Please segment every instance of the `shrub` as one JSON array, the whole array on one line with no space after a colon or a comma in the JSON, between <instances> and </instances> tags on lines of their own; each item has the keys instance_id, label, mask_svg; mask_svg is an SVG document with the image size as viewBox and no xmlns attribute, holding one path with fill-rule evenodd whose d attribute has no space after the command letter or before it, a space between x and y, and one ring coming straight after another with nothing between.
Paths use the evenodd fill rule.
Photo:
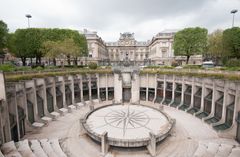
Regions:
<instances>
[{"instance_id":1,"label":"shrub","mask_svg":"<svg viewBox=\"0 0 240 157\"><path fill-rule=\"evenodd\" d=\"M97 69L97 64L94 62L90 62L88 66L90 69Z\"/></svg>"},{"instance_id":2,"label":"shrub","mask_svg":"<svg viewBox=\"0 0 240 157\"><path fill-rule=\"evenodd\" d=\"M0 70L4 72L8 72L15 71L15 67L16 68L14 65L10 64L2 64L4 65L0 65Z\"/></svg>"},{"instance_id":3,"label":"shrub","mask_svg":"<svg viewBox=\"0 0 240 157\"><path fill-rule=\"evenodd\" d=\"M173 62L172 60L171 66L175 67L179 66L178 62L174 60Z\"/></svg>"},{"instance_id":4,"label":"shrub","mask_svg":"<svg viewBox=\"0 0 240 157\"><path fill-rule=\"evenodd\" d=\"M182 67L185 69L202 69L202 66L200 65L186 65Z\"/></svg>"},{"instance_id":5,"label":"shrub","mask_svg":"<svg viewBox=\"0 0 240 157\"><path fill-rule=\"evenodd\" d=\"M240 59L235 59L237 58L233 59L229 59L228 62L227 60L225 66L230 67L240 67Z\"/></svg>"},{"instance_id":6,"label":"shrub","mask_svg":"<svg viewBox=\"0 0 240 157\"><path fill-rule=\"evenodd\" d=\"M41 66L37 66L39 67L34 68L35 70L40 71L44 69L45 68Z\"/></svg>"}]
</instances>

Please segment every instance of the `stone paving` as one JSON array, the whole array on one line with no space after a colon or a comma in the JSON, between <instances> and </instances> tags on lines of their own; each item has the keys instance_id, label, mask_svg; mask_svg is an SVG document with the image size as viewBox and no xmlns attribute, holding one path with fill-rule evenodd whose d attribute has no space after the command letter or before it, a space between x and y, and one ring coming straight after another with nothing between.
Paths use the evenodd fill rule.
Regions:
<instances>
[{"instance_id":1,"label":"stone paving","mask_svg":"<svg viewBox=\"0 0 240 157\"><path fill-rule=\"evenodd\" d=\"M237 145L236 141L229 139L223 139L218 137L216 132L209 126L203 122L199 119L183 111L180 111L174 108L169 107L165 106L164 110L168 115L176 120L176 124L170 136L160 143L157 147L157 157L191 157L197 148L198 147L198 143L202 141L207 142L212 142L232 144ZM79 119L84 116L85 113L89 111L89 107L86 106L67 114L52 122L46 127L39 131L34 133L28 133L24 138L31 139L56 138L61 139L61 145L65 153L70 157L98 157L102 156L100 152L100 147L99 143L95 142L88 137L80 126L80 123ZM150 155L145 147L139 148L128 149L124 148L111 147L107 156L112 157L129 157L127 156L136 157L150 157ZM148 105L153 105L149 103Z\"/></svg>"}]
</instances>

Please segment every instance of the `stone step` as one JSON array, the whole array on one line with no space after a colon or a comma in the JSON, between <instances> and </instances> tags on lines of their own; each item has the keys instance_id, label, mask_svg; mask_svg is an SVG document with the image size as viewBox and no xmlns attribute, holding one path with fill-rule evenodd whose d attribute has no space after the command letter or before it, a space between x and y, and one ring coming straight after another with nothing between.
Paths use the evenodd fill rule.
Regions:
<instances>
[{"instance_id":1,"label":"stone step","mask_svg":"<svg viewBox=\"0 0 240 157\"><path fill-rule=\"evenodd\" d=\"M65 115L68 113L68 109L64 108L60 108L62 109L58 109L63 113L60 114Z\"/></svg>"},{"instance_id":2,"label":"stone step","mask_svg":"<svg viewBox=\"0 0 240 157\"><path fill-rule=\"evenodd\" d=\"M203 156L206 157L204 156L209 157L214 157L216 153L217 153L219 148L219 144L215 143L208 143L206 152L205 153Z\"/></svg>"},{"instance_id":3,"label":"stone step","mask_svg":"<svg viewBox=\"0 0 240 157\"><path fill-rule=\"evenodd\" d=\"M76 111L76 106L72 105L69 105L68 108L70 113L74 111L75 109Z\"/></svg>"},{"instance_id":4,"label":"stone step","mask_svg":"<svg viewBox=\"0 0 240 157\"><path fill-rule=\"evenodd\" d=\"M42 128L45 124L43 123L35 122L31 125L34 127L38 128Z\"/></svg>"},{"instance_id":5,"label":"stone step","mask_svg":"<svg viewBox=\"0 0 240 157\"><path fill-rule=\"evenodd\" d=\"M63 152L61 146L60 148L59 140L57 139L50 139L49 141L53 149L56 153L58 156L59 157L67 157L65 153Z\"/></svg>"},{"instance_id":6,"label":"stone step","mask_svg":"<svg viewBox=\"0 0 240 157\"><path fill-rule=\"evenodd\" d=\"M12 141L5 143L2 145L1 150L4 155L4 156L9 157L22 157L22 156L18 151L16 147L14 142Z\"/></svg>"},{"instance_id":7,"label":"stone step","mask_svg":"<svg viewBox=\"0 0 240 157\"><path fill-rule=\"evenodd\" d=\"M240 155L240 147L235 147L237 148L233 148L229 156L227 157L239 157Z\"/></svg>"},{"instance_id":8,"label":"stone step","mask_svg":"<svg viewBox=\"0 0 240 157\"><path fill-rule=\"evenodd\" d=\"M79 108L84 107L84 105L81 101L80 103L76 103L77 109L81 109Z\"/></svg>"},{"instance_id":9,"label":"stone step","mask_svg":"<svg viewBox=\"0 0 240 157\"><path fill-rule=\"evenodd\" d=\"M216 157L228 157L230 154L232 150L233 146L228 144L221 144L219 147L219 148L215 156Z\"/></svg>"},{"instance_id":10,"label":"stone step","mask_svg":"<svg viewBox=\"0 0 240 157\"><path fill-rule=\"evenodd\" d=\"M31 145L32 146L30 146L34 154L38 157L49 157L47 155L42 148L38 140L32 140L30 141Z\"/></svg>"},{"instance_id":11,"label":"stone step","mask_svg":"<svg viewBox=\"0 0 240 157\"><path fill-rule=\"evenodd\" d=\"M52 112L50 113L53 117L53 120L55 120L60 117L60 113L56 112Z\"/></svg>"},{"instance_id":12,"label":"stone step","mask_svg":"<svg viewBox=\"0 0 240 157\"><path fill-rule=\"evenodd\" d=\"M41 118L42 120L48 123L52 121L52 118L45 116Z\"/></svg>"},{"instance_id":13,"label":"stone step","mask_svg":"<svg viewBox=\"0 0 240 157\"><path fill-rule=\"evenodd\" d=\"M205 153L207 149L207 145L203 143L199 142L199 143L198 147L193 156L194 157L203 157L203 156Z\"/></svg>"},{"instance_id":14,"label":"stone step","mask_svg":"<svg viewBox=\"0 0 240 157\"><path fill-rule=\"evenodd\" d=\"M20 141L16 144L17 146L18 152L24 157L36 157L36 155L34 154L29 146L29 144L28 140L22 140L24 141Z\"/></svg>"},{"instance_id":15,"label":"stone step","mask_svg":"<svg viewBox=\"0 0 240 157\"><path fill-rule=\"evenodd\" d=\"M58 156L53 149L47 139L44 139L40 140L40 141L42 148L46 154L50 157L58 157Z\"/></svg>"},{"instance_id":16,"label":"stone step","mask_svg":"<svg viewBox=\"0 0 240 157\"><path fill-rule=\"evenodd\" d=\"M0 157L4 157L4 156L0 150Z\"/></svg>"}]
</instances>

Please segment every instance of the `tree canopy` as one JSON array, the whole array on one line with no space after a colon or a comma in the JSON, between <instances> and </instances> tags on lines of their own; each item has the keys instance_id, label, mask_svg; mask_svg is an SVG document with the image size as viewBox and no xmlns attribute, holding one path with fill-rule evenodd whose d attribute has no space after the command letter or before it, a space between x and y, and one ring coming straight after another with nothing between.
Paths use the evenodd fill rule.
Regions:
<instances>
[{"instance_id":1,"label":"tree canopy","mask_svg":"<svg viewBox=\"0 0 240 157\"><path fill-rule=\"evenodd\" d=\"M207 33L208 33L207 29L198 27L194 27L196 28L186 28L176 33L174 39L174 43L173 48L174 46L174 51L175 55L187 56L187 65L191 55L203 54L206 50L207 46Z\"/></svg>"},{"instance_id":2,"label":"tree canopy","mask_svg":"<svg viewBox=\"0 0 240 157\"><path fill-rule=\"evenodd\" d=\"M0 51L2 51L3 47L4 49L7 43L8 28L6 23L4 23L1 19L0 22Z\"/></svg>"},{"instance_id":3,"label":"tree canopy","mask_svg":"<svg viewBox=\"0 0 240 157\"><path fill-rule=\"evenodd\" d=\"M41 63L41 58L45 55L46 51L42 51L44 50L42 47L44 42L51 41L55 42L59 41L63 41L66 39L72 39L76 45L82 49L81 54L79 53L79 57L82 55L87 53L87 42L84 36L77 31L68 29L60 29L54 28L56 29L36 28L30 28L26 29L17 29L13 35L10 35L9 42L9 46L11 50L15 55L17 57L18 57L22 58L23 64L24 66L26 58L36 58L36 63L39 64ZM47 43L50 44L52 43Z\"/></svg>"},{"instance_id":4,"label":"tree canopy","mask_svg":"<svg viewBox=\"0 0 240 157\"><path fill-rule=\"evenodd\" d=\"M223 45L224 57L229 58L235 58L240 59L240 28L238 27L234 27L229 29L224 30L223 35Z\"/></svg>"},{"instance_id":5,"label":"tree canopy","mask_svg":"<svg viewBox=\"0 0 240 157\"><path fill-rule=\"evenodd\" d=\"M210 58L216 61L217 63L218 61L223 55L223 31L218 29L219 30L216 30L210 34L208 36L208 52L206 53L206 57Z\"/></svg>"}]
</instances>

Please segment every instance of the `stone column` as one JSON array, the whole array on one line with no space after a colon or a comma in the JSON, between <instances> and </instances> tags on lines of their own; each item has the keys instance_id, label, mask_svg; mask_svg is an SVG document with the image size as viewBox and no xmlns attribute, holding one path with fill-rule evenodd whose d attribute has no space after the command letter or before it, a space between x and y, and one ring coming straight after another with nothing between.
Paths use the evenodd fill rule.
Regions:
<instances>
[{"instance_id":1,"label":"stone column","mask_svg":"<svg viewBox=\"0 0 240 157\"><path fill-rule=\"evenodd\" d=\"M92 97L91 84L92 83L91 80L91 75L88 75L89 80L88 78L89 82L88 80L89 93L89 100L92 101Z\"/></svg>"},{"instance_id":2,"label":"stone column","mask_svg":"<svg viewBox=\"0 0 240 157\"><path fill-rule=\"evenodd\" d=\"M218 98L217 97L217 93L218 95L216 88L216 84L214 80L213 83L212 93L213 91L212 95L212 99L211 110L211 114L209 115L214 115L215 111L215 103ZM207 96L207 92L206 95L204 96Z\"/></svg>"},{"instance_id":3,"label":"stone column","mask_svg":"<svg viewBox=\"0 0 240 157\"><path fill-rule=\"evenodd\" d=\"M74 92L75 94L74 87L74 77L72 76L70 76L71 83L70 86L72 97L72 105L75 105L75 97Z\"/></svg>"},{"instance_id":4,"label":"stone column","mask_svg":"<svg viewBox=\"0 0 240 157\"><path fill-rule=\"evenodd\" d=\"M175 76L173 76L172 87L172 99L170 103L170 104L174 102L175 96L175 89L176 87Z\"/></svg>"},{"instance_id":5,"label":"stone column","mask_svg":"<svg viewBox=\"0 0 240 157\"><path fill-rule=\"evenodd\" d=\"M201 106L200 110L203 111L204 109L204 100L206 93L205 82L203 81L202 85L201 89L202 87L201 100Z\"/></svg>"},{"instance_id":6,"label":"stone column","mask_svg":"<svg viewBox=\"0 0 240 157\"><path fill-rule=\"evenodd\" d=\"M121 103L123 98L122 97L122 93L123 95L122 90L122 80L120 74L115 73L114 76L114 99L116 103Z\"/></svg>"},{"instance_id":7,"label":"stone column","mask_svg":"<svg viewBox=\"0 0 240 157\"><path fill-rule=\"evenodd\" d=\"M229 97L228 93L229 89L229 82L227 81L225 82L224 91L223 106L222 112L222 116L221 121L224 122L225 122L226 116L226 109L229 104Z\"/></svg>"},{"instance_id":8,"label":"stone column","mask_svg":"<svg viewBox=\"0 0 240 157\"><path fill-rule=\"evenodd\" d=\"M147 147L148 150L151 155L152 156L156 156L156 146L157 142L156 139L156 135L153 133L151 132L149 133L150 137L150 141L148 146Z\"/></svg>"},{"instance_id":9,"label":"stone column","mask_svg":"<svg viewBox=\"0 0 240 157\"><path fill-rule=\"evenodd\" d=\"M191 79L192 85L191 97L191 101L190 108L193 107L194 100L194 96L196 92L195 80L193 79Z\"/></svg>"},{"instance_id":10,"label":"stone column","mask_svg":"<svg viewBox=\"0 0 240 157\"><path fill-rule=\"evenodd\" d=\"M52 85L51 89L52 88L51 92L52 90L53 101L54 111L59 111L58 107L57 106L56 90L56 78L54 77Z\"/></svg>"},{"instance_id":11,"label":"stone column","mask_svg":"<svg viewBox=\"0 0 240 157\"><path fill-rule=\"evenodd\" d=\"M106 155L108 153L108 149L109 147L107 139L108 134L109 133L105 132L101 135L101 151L102 155Z\"/></svg>"},{"instance_id":12,"label":"stone column","mask_svg":"<svg viewBox=\"0 0 240 157\"><path fill-rule=\"evenodd\" d=\"M108 101L108 75L107 73L105 77L106 85L106 101Z\"/></svg>"},{"instance_id":13,"label":"stone column","mask_svg":"<svg viewBox=\"0 0 240 157\"><path fill-rule=\"evenodd\" d=\"M45 116L51 116L48 110L47 96L46 87L46 83L44 79L42 79L38 81L42 84L42 86L41 91L42 89L41 95L43 100L44 106L44 112Z\"/></svg>"},{"instance_id":14,"label":"stone column","mask_svg":"<svg viewBox=\"0 0 240 157\"><path fill-rule=\"evenodd\" d=\"M32 86L33 96L31 93L30 100L32 102L34 109L34 113L35 111L34 116L34 120L36 121L40 120L41 122L40 118L41 119L39 116L38 111L37 104L38 106L37 102L37 98L36 83L34 79L33 82Z\"/></svg>"},{"instance_id":15,"label":"stone column","mask_svg":"<svg viewBox=\"0 0 240 157\"><path fill-rule=\"evenodd\" d=\"M181 101L179 106L181 106L184 102L184 97L185 87L184 78L182 76L182 84L181 97Z\"/></svg>"},{"instance_id":16,"label":"stone column","mask_svg":"<svg viewBox=\"0 0 240 157\"><path fill-rule=\"evenodd\" d=\"M12 104L10 104L13 108L14 115L16 116L16 122L18 135L16 136L18 136L18 140L20 140L20 130L19 125L18 112L17 105L18 107L17 103L18 105L17 101L18 103L17 98L16 87L15 85L14 98L14 103ZM11 138L13 138L12 135Z\"/></svg>"},{"instance_id":17,"label":"stone column","mask_svg":"<svg viewBox=\"0 0 240 157\"><path fill-rule=\"evenodd\" d=\"M101 101L100 96L100 78L99 74L95 74L97 75L97 91L98 99L97 97L98 101Z\"/></svg>"},{"instance_id":18,"label":"stone column","mask_svg":"<svg viewBox=\"0 0 240 157\"><path fill-rule=\"evenodd\" d=\"M132 102L135 102L133 103L138 102L139 102L140 95L139 94L140 92L139 91L140 87L139 86L140 84L139 75L135 73L133 75L134 79L132 79L132 90L131 88L132 95L132 99L131 97Z\"/></svg>"},{"instance_id":19,"label":"stone column","mask_svg":"<svg viewBox=\"0 0 240 157\"><path fill-rule=\"evenodd\" d=\"M148 101L148 94L149 82L149 77L147 72L146 76L147 74L147 80L146 93L146 101Z\"/></svg>"},{"instance_id":20,"label":"stone column","mask_svg":"<svg viewBox=\"0 0 240 157\"><path fill-rule=\"evenodd\" d=\"M60 88L62 92L63 98L63 108L67 108L66 101L65 88L65 81L63 76L61 76L60 78L59 76L59 81L61 81L61 85L59 86L62 88Z\"/></svg>"},{"instance_id":21,"label":"stone column","mask_svg":"<svg viewBox=\"0 0 240 157\"><path fill-rule=\"evenodd\" d=\"M157 81L158 83L157 78L157 74L155 74L155 90L153 102L155 103L157 96L157 86L158 85Z\"/></svg>"},{"instance_id":22,"label":"stone column","mask_svg":"<svg viewBox=\"0 0 240 157\"><path fill-rule=\"evenodd\" d=\"M164 75L163 86L163 98L162 103L164 101L166 96L164 95L166 95L165 90L166 92L166 75Z\"/></svg>"},{"instance_id":23,"label":"stone column","mask_svg":"<svg viewBox=\"0 0 240 157\"><path fill-rule=\"evenodd\" d=\"M83 87L82 83L83 85L82 76L81 74L80 79L80 83L79 81L80 85L80 92L81 102L85 101L83 99Z\"/></svg>"}]
</instances>

